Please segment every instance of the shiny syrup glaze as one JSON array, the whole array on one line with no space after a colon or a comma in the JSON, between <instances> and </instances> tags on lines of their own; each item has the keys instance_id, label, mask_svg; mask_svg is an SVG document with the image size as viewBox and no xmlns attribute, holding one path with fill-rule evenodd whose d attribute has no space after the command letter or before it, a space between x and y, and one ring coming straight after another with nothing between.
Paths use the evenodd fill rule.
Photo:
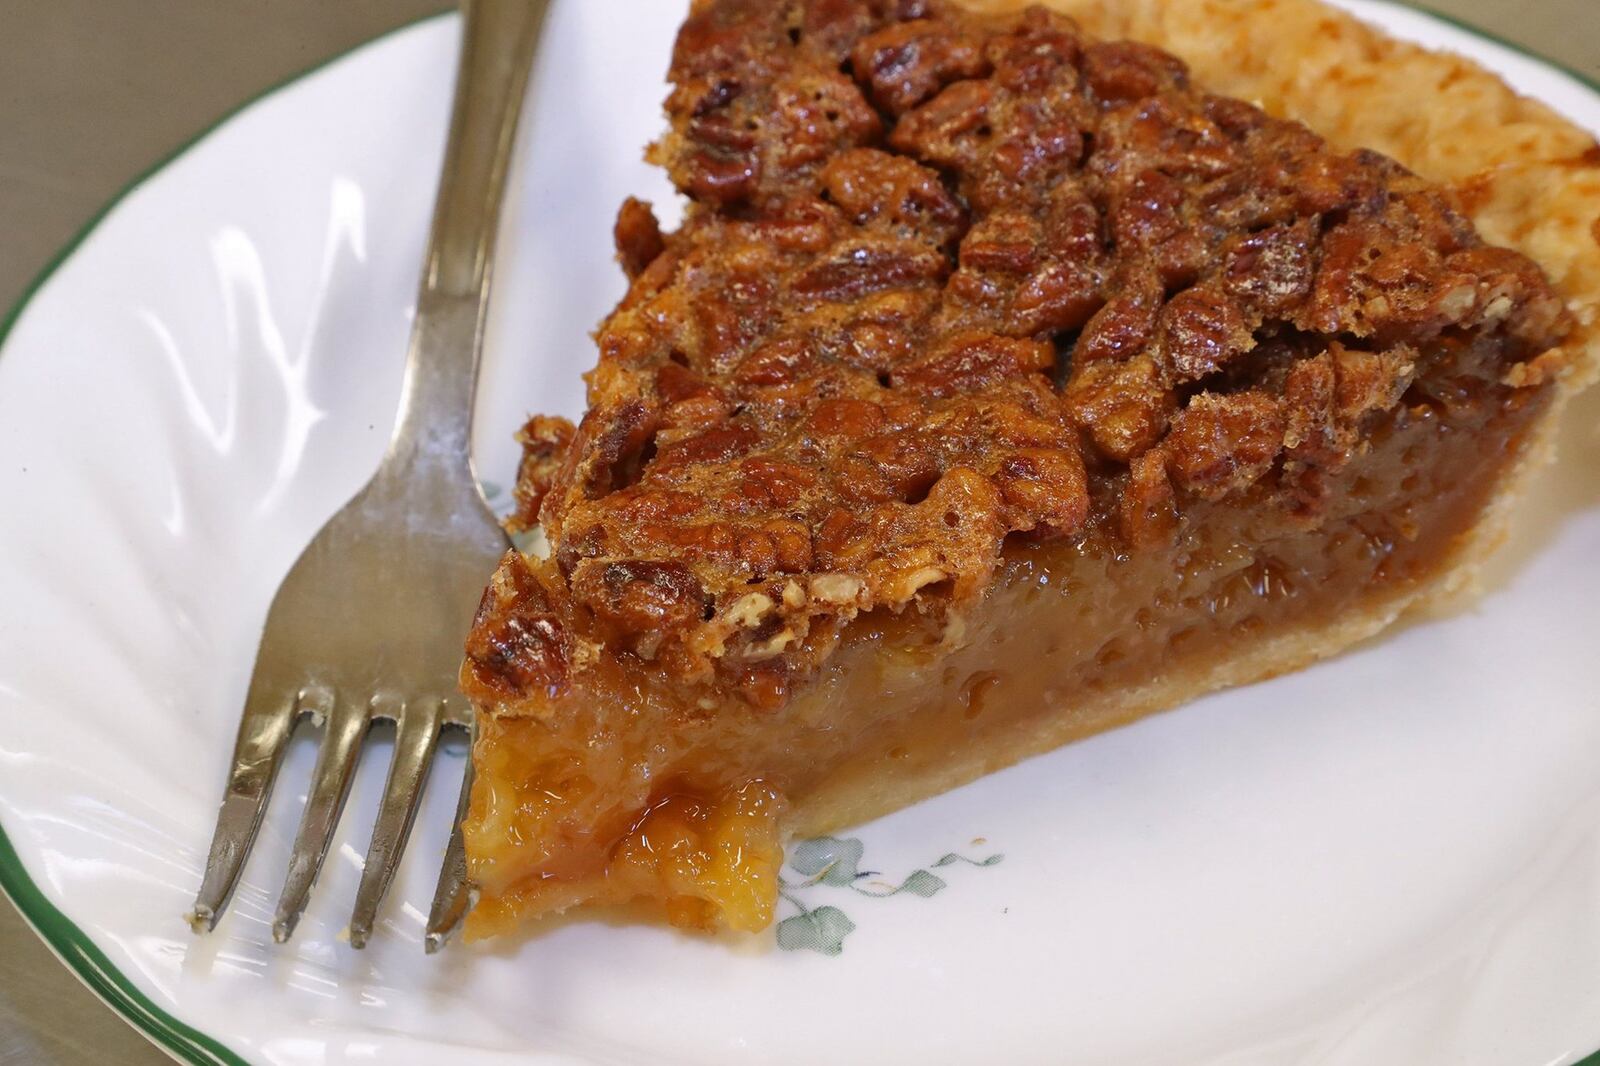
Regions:
<instances>
[{"instance_id":1,"label":"shiny syrup glaze","mask_svg":"<svg viewBox=\"0 0 1600 1066\"><path fill-rule=\"evenodd\" d=\"M1485 245L1445 194L1374 152L1337 153L1305 128L1192 87L1181 62L1141 44L1092 41L1044 10L984 19L936 3L715 1L696 6L673 55L672 130L654 152L692 202L679 231L663 235L643 204L625 205L616 232L631 291L597 334L601 353L582 424L535 418L525 430L520 519L545 525L551 559L508 558L489 589L469 644L463 684L480 709L479 777L467 826L469 863L485 895L471 926L480 935L573 903L645 898L678 924L756 926L769 915L781 834L875 813L1205 687L1249 679L1225 671L1258 649L1400 594L1447 564L1549 393L1542 354L1567 327L1561 302L1526 257Z\"/></svg>"}]
</instances>

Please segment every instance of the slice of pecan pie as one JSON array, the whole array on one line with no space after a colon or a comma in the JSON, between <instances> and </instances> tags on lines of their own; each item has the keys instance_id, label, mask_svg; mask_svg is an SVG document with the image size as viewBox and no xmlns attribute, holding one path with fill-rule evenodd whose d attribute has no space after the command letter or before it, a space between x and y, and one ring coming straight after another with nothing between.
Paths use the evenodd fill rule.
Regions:
<instances>
[{"instance_id":1,"label":"slice of pecan pie","mask_svg":"<svg viewBox=\"0 0 1600 1066\"><path fill-rule=\"evenodd\" d=\"M525 429L517 522L543 528L548 555L508 555L485 595L461 676L479 711L475 788L466 829L470 870L482 893L468 930L479 936L573 905L642 901L680 926L758 929L771 920L783 840L895 809L1056 745L1215 689L1291 670L1350 645L1462 571L1494 502L1586 365L1594 305L1577 298L1596 260L1593 246L1560 260L1559 289L1529 256L1480 237L1470 194L1430 184L1387 155L1335 147L1302 125L1195 85L1185 64L1150 44L1097 40L1045 8L982 14L930 0L698 0L675 45L667 136L652 151L690 201L681 227L662 234L648 205L625 203L615 232L630 291L603 325L582 424L535 417ZM1293 45L1248 21L1265 0L1205 0L1207 32L1234 25L1239 64ZM1359 64L1405 64L1420 56L1325 12L1320 42ZM1591 143L1547 188L1551 210L1570 211L1598 156ZM1525 247L1583 230L1499 225L1545 209L1527 202L1486 216ZM1456 63L1494 106L1516 100L1484 73Z\"/></svg>"}]
</instances>

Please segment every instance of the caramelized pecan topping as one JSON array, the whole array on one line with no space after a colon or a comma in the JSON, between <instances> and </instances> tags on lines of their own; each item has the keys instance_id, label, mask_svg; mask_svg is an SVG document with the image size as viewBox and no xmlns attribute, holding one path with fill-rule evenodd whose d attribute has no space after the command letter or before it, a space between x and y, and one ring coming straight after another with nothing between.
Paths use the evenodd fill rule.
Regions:
<instances>
[{"instance_id":1,"label":"caramelized pecan topping","mask_svg":"<svg viewBox=\"0 0 1600 1066\"><path fill-rule=\"evenodd\" d=\"M517 520L544 524L554 555L485 600L468 671L484 689L560 685L578 632L688 680L719 681L767 708L827 655L843 622L863 609L915 609L940 617L986 587L1007 538L1118 537L1133 551L1168 542L1189 508L1232 499L1316 519L1320 486L1400 404L1440 407L1548 380L1537 358L1563 336L1567 313L1534 263L1483 243L1449 197L1379 154L1338 152L1302 126L1194 89L1180 61L1141 43L1090 41L1069 20L1041 9L981 17L936 0L699 0L679 36L671 65L670 132L652 151L690 201L680 229L663 235L647 205L628 200L617 219L616 244L631 290L597 334L601 354L580 426L536 418L525 431ZM1480 380L1456 368L1462 350L1491 351L1496 372Z\"/></svg>"}]
</instances>

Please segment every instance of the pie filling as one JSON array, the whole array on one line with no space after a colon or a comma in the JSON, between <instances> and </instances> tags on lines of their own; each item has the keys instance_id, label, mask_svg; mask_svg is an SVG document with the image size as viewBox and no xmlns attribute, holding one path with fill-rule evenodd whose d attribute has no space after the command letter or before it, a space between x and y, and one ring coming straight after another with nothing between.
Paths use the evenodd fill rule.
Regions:
<instances>
[{"instance_id":1,"label":"pie filling","mask_svg":"<svg viewBox=\"0 0 1600 1066\"><path fill-rule=\"evenodd\" d=\"M757 930L771 922L785 838L883 813L1038 752L1210 690L1296 668L1374 631L1455 565L1551 401L1567 313L1537 267L1518 253L1485 245L1446 195L1374 152L1338 153L1302 127L1193 87L1178 60L1138 43L1096 43L1043 9L984 18L924 0L706 0L696 4L673 53L670 134L652 150L690 200L682 228L663 235L645 204L624 205L616 235L631 291L598 332L600 355L582 424L537 417L525 429L518 521L544 528L549 556L508 555L484 597L461 677L479 712L475 787L465 829L470 873L481 891L468 934L484 936L575 905L642 904L682 927Z\"/></svg>"}]
</instances>

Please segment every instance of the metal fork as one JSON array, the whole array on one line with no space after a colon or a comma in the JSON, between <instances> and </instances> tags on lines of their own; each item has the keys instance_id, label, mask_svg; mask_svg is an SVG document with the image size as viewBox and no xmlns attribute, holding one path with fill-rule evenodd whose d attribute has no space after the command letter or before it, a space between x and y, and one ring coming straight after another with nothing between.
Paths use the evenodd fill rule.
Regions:
<instances>
[{"instance_id":1,"label":"metal fork","mask_svg":"<svg viewBox=\"0 0 1600 1066\"><path fill-rule=\"evenodd\" d=\"M471 413L499 210L525 88L548 0L467 0L450 131L408 353L398 421L385 458L372 480L322 528L300 556L275 595L259 648L203 882L188 921L197 932L213 929L232 893L257 834L283 752L296 726L310 716L326 726L272 930L277 942L288 940L306 904L345 801L364 737L377 719L396 722L394 750L349 929L351 946L364 947L405 845L441 730L470 725L470 710L456 689L463 639L482 589L509 542L480 494L469 454ZM425 937L429 952L441 947L470 905L459 828L471 783L470 763Z\"/></svg>"}]
</instances>

